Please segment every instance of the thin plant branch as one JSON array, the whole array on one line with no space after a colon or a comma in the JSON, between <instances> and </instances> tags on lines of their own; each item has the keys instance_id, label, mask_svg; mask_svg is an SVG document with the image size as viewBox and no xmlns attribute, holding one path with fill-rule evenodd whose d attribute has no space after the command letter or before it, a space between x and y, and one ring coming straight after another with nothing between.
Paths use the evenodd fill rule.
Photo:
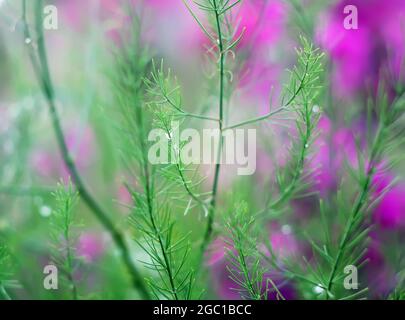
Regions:
<instances>
[{"instance_id":1,"label":"thin plant branch","mask_svg":"<svg viewBox=\"0 0 405 320\"><path fill-rule=\"evenodd\" d=\"M42 16L43 0L38 0L36 4L35 22L37 35L38 52L39 62L36 58L31 48L29 53L33 67L41 86L43 93L48 105L53 127L61 154L62 158L72 177L72 181L75 185L80 196L99 221L111 235L114 242L121 252L121 256L124 263L127 267L132 279L134 287L138 290L144 299L150 299L150 295L147 289L143 279L133 262L127 245L123 236L105 212L90 193L85 185L69 152L59 118L55 103L54 90L50 74L44 38ZM24 26L24 31L25 39L31 39L28 25L26 17L26 0L22 0L23 13L22 18Z\"/></svg>"}]
</instances>

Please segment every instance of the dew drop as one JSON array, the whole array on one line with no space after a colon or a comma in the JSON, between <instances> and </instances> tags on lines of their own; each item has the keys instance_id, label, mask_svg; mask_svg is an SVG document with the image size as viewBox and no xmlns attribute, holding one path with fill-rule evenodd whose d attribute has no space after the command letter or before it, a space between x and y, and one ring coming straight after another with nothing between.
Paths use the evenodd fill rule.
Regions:
<instances>
[{"instance_id":1,"label":"dew drop","mask_svg":"<svg viewBox=\"0 0 405 320\"><path fill-rule=\"evenodd\" d=\"M49 217L52 213L52 211L50 207L46 206L43 206L41 207L39 212L41 216L47 218L45 217Z\"/></svg>"},{"instance_id":2,"label":"dew drop","mask_svg":"<svg viewBox=\"0 0 405 320\"><path fill-rule=\"evenodd\" d=\"M292 230L290 225L286 224L282 226L281 230L283 234L287 235L291 234L291 232Z\"/></svg>"},{"instance_id":3,"label":"dew drop","mask_svg":"<svg viewBox=\"0 0 405 320\"><path fill-rule=\"evenodd\" d=\"M314 293L320 294L324 292L324 290L319 284L317 287L316 285L313 289Z\"/></svg>"},{"instance_id":4,"label":"dew drop","mask_svg":"<svg viewBox=\"0 0 405 320\"><path fill-rule=\"evenodd\" d=\"M320 111L320 107L318 105L314 105L312 111L315 113L319 113Z\"/></svg>"}]
</instances>

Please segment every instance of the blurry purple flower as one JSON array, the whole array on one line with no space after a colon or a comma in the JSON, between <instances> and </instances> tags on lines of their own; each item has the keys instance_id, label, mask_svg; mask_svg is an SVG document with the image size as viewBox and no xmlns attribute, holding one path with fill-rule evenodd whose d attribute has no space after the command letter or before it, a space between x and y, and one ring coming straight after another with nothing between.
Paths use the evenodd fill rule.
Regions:
<instances>
[{"instance_id":1,"label":"blurry purple flower","mask_svg":"<svg viewBox=\"0 0 405 320\"><path fill-rule=\"evenodd\" d=\"M217 264L218 262L223 261L226 257L227 248L231 247L223 240L219 238L217 238L211 243L209 251L210 251L206 264L209 266L213 266Z\"/></svg>"},{"instance_id":2,"label":"blurry purple flower","mask_svg":"<svg viewBox=\"0 0 405 320\"><path fill-rule=\"evenodd\" d=\"M281 260L291 257L295 255L299 252L299 247L297 242L295 238L288 232L278 231L274 231L276 232L271 232L270 237L270 241L272 248L274 254Z\"/></svg>"},{"instance_id":3,"label":"blurry purple flower","mask_svg":"<svg viewBox=\"0 0 405 320\"><path fill-rule=\"evenodd\" d=\"M257 153L257 161L256 165L257 179L262 182L265 182L267 176L270 176L274 171L274 165L273 160L264 149L258 148Z\"/></svg>"},{"instance_id":4,"label":"blurry purple flower","mask_svg":"<svg viewBox=\"0 0 405 320\"><path fill-rule=\"evenodd\" d=\"M186 7L181 0L176 1L168 0L148 0L144 2L146 10L146 14L148 21L153 21L153 23L146 23L143 35L143 40L147 43L152 44L153 47L175 57L178 56L179 50L184 51L182 58L189 56L191 52L202 52L204 44L208 44L208 39L188 11ZM192 1L187 2L203 22L205 18L200 12Z\"/></svg>"},{"instance_id":5,"label":"blurry purple flower","mask_svg":"<svg viewBox=\"0 0 405 320\"><path fill-rule=\"evenodd\" d=\"M405 2L401 0L382 1L378 0L340 0L327 15L322 17L322 21L327 21L325 26L321 26L317 31L317 38L321 45L330 55L334 64L334 69L332 75L335 91L341 97L354 94L370 85L376 88L382 74L382 68L386 68L390 74L398 79L400 71L401 63L405 57L405 40L404 36L405 10ZM343 22L346 16L343 9L347 5L353 5L357 7L359 16L358 29L345 30Z\"/></svg>"},{"instance_id":6,"label":"blurry purple flower","mask_svg":"<svg viewBox=\"0 0 405 320\"><path fill-rule=\"evenodd\" d=\"M335 189L339 182L343 167L346 161L352 166L356 166L357 160L357 150L353 130L346 128L342 128L332 131L330 120L326 117L322 117L318 125L320 133L315 142L316 153L314 157L308 165L314 172L314 178L316 181L314 187L322 194Z\"/></svg>"},{"instance_id":7,"label":"blurry purple flower","mask_svg":"<svg viewBox=\"0 0 405 320\"><path fill-rule=\"evenodd\" d=\"M287 6L281 1L269 1L257 0L255 1L243 2L240 7L235 7L235 19L239 24L237 32L238 36L245 28L244 36L238 46L242 50L246 50L246 58L245 63L239 75L239 86L242 87L248 86L247 93L249 97L258 99L259 103L265 105L263 102L268 100L272 86L276 89L273 93L273 98L277 97L279 86L279 77L284 68L278 63L274 62L274 54L276 51L276 44L282 37L285 29L287 18ZM267 109L259 112L267 112Z\"/></svg>"},{"instance_id":8,"label":"blurry purple flower","mask_svg":"<svg viewBox=\"0 0 405 320\"><path fill-rule=\"evenodd\" d=\"M31 165L35 172L41 176L49 178L55 174L57 170L55 167L54 157L49 153L45 151L41 150L35 150L32 154L30 159Z\"/></svg>"},{"instance_id":9,"label":"blurry purple flower","mask_svg":"<svg viewBox=\"0 0 405 320\"><path fill-rule=\"evenodd\" d=\"M378 204L373 213L373 219L381 228L391 230L399 230L401 229L405 230L405 184L402 182L389 188ZM380 196L384 191L392 182L394 178L388 174L379 174L374 177L373 183L375 187L375 196Z\"/></svg>"},{"instance_id":10,"label":"blurry purple flower","mask_svg":"<svg viewBox=\"0 0 405 320\"><path fill-rule=\"evenodd\" d=\"M239 83L239 87L247 87L248 89L246 93L250 98L254 98L261 106L259 110L262 115L268 113L268 101L272 88L279 88L279 78L283 69L281 65L276 63L266 61L266 59L257 53L248 58L240 73L241 77ZM278 90L273 90L273 99L277 98Z\"/></svg>"},{"instance_id":11,"label":"blurry purple flower","mask_svg":"<svg viewBox=\"0 0 405 320\"><path fill-rule=\"evenodd\" d=\"M129 205L133 204L131 203L133 202L132 197L126 186L122 185L121 185L118 190L118 201L123 204Z\"/></svg>"},{"instance_id":12,"label":"blurry purple flower","mask_svg":"<svg viewBox=\"0 0 405 320\"><path fill-rule=\"evenodd\" d=\"M388 265L383 253L383 249L381 247L380 240L378 240L376 234L371 234L372 241L368 247L367 252L365 258L368 259L368 263L365 266L365 271L366 279L370 292L372 298L381 298L387 295L395 288L396 284L395 273L389 265Z\"/></svg>"},{"instance_id":13,"label":"blurry purple flower","mask_svg":"<svg viewBox=\"0 0 405 320\"><path fill-rule=\"evenodd\" d=\"M286 5L281 1L277 0L271 1L256 0L252 1L244 1L239 8L238 6L233 10L236 14L236 20L239 24L239 28L237 34L240 34L244 28L245 30L245 34L240 43L241 46L250 45L254 44L255 48L259 47L268 46L275 43L282 36L287 18Z\"/></svg>"},{"instance_id":14,"label":"blurry purple flower","mask_svg":"<svg viewBox=\"0 0 405 320\"><path fill-rule=\"evenodd\" d=\"M79 170L87 169L92 162L95 153L94 140L94 134L90 127L87 127L83 129L76 127L70 127L65 132L65 141L71 156ZM51 152L41 148L36 150L35 150L31 156L31 164L34 170L40 175L46 178L57 177L61 177L64 181L68 181L70 174L62 160L58 150Z\"/></svg>"},{"instance_id":15,"label":"blurry purple flower","mask_svg":"<svg viewBox=\"0 0 405 320\"><path fill-rule=\"evenodd\" d=\"M95 261L103 255L104 251L104 242L102 238L99 234L91 233L86 233L79 237L77 248L77 255L85 259L85 261L90 263Z\"/></svg>"}]
</instances>

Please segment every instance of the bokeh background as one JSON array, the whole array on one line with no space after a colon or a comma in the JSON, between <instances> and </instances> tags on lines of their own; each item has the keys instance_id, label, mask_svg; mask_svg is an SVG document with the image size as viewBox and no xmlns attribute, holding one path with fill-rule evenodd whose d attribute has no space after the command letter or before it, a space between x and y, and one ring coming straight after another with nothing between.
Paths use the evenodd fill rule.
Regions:
<instances>
[{"instance_id":1,"label":"bokeh background","mask_svg":"<svg viewBox=\"0 0 405 320\"><path fill-rule=\"evenodd\" d=\"M273 93L272 101L276 106L288 74L284 71L295 64L299 35L304 35L326 54L324 90L318 102L321 114L313 159L306 164L317 172L311 190L319 194L291 201L287 215L273 219L269 225L270 240L277 255L284 257L302 256L311 250L301 239L304 231L312 233L320 232L319 198L329 199L342 188L355 194L355 187L346 183L348 174L344 164L357 162L357 142L363 144L375 123L375 110L369 113L368 102L376 97L380 82L384 82L387 95L393 97L395 89L405 81L405 0L245 0L232 11L239 32L246 26L245 35L235 50L235 58L229 57L231 69L227 75L230 90L226 115L228 124L267 113L271 89ZM66 298L66 293L45 290L42 285L43 267L49 263L49 220L53 213L55 202L52 194L58 181L68 181L69 173L62 160L55 139L47 109L28 58L26 41L21 31L21 4L15 0L0 0L0 236L12 253L15 264L13 277L22 285L10 291L13 298L44 299ZM61 117L67 145L81 174L94 195L111 214L115 222L131 240L136 234L127 223L131 198L123 182L136 183L136 178L129 174L121 158L122 141L117 130L120 124L116 115L117 105L109 75L114 72L114 51L126 41L122 34L129 19L121 0L57 0L45 2L58 8L58 29L45 31L50 68L55 86L57 106ZM217 68L210 63L208 42L181 0L134 0L135 6L142 14L141 42L158 62L162 58L178 78L188 111L206 110L207 115L215 116L217 112L217 82L213 77ZM395 179L396 183L369 213L374 224L368 245L368 263L361 272L361 281L370 287L369 297L386 298L403 282L405 221L405 186L403 149L399 148L388 156L397 160L396 165L373 180L376 195ZM109 235L97 222L84 204L80 202L76 209L80 224L75 254L82 259L77 271L81 297L103 299L125 299L138 297L129 284L127 275ZM274 179L278 169L288 161L292 121L281 119L258 126L257 172L251 177L238 177L233 167L224 166L220 180L221 208L225 211L232 207L229 199L235 196L247 201L253 211L260 210L270 189L267 184ZM196 284L205 290L204 298L238 299L238 293L232 290L226 267L225 249L221 237L221 228L219 223L214 244L206 256L204 276ZM197 245L207 218L197 213L183 217L180 212L180 226L185 232L192 231L191 240ZM293 282L283 283L281 276L279 282L287 299L316 299L321 292L318 287L298 288ZM359 30L345 30L343 8L348 4L357 6L359 14ZM129 240L134 259L146 259L142 250ZM212 170L207 170L207 189L211 184ZM143 273L151 272L139 264Z\"/></svg>"}]
</instances>

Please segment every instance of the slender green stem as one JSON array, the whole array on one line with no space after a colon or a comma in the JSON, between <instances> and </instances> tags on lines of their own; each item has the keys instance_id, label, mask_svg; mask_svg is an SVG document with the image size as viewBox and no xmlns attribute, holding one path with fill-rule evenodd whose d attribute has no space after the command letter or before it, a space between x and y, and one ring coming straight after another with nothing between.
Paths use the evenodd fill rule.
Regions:
<instances>
[{"instance_id":1,"label":"slender green stem","mask_svg":"<svg viewBox=\"0 0 405 320\"><path fill-rule=\"evenodd\" d=\"M150 177L148 162L147 157L147 148L144 140L143 129L143 118L139 109L138 108L139 121L138 123L141 128L140 136L143 158L143 166L145 179L147 203L150 222L159 244L160 250L162 254L169 281L172 294L175 300L179 300L179 298L176 287L175 282L175 278L173 274L171 264L168 255L166 251L167 246L165 244L158 226L157 226L154 214L152 195L152 191Z\"/></svg>"},{"instance_id":2,"label":"slender green stem","mask_svg":"<svg viewBox=\"0 0 405 320\"><path fill-rule=\"evenodd\" d=\"M36 28L38 39L38 48L39 64L31 50L30 55L32 63L46 100L48 105L53 127L61 154L62 158L72 177L72 180L75 185L80 196L103 226L109 231L113 240L119 249L124 263L126 265L131 276L134 287L138 289L141 295L145 299L150 299L150 295L147 289L143 279L133 262L127 245L123 236L108 216L96 201L87 189L68 150L55 104L54 91L49 70L44 36L43 32L42 15L43 1L39 0L36 4ZM23 13L24 33L26 38L31 39L28 26L26 19L26 0L22 0L23 8Z\"/></svg>"},{"instance_id":3,"label":"slender green stem","mask_svg":"<svg viewBox=\"0 0 405 320\"><path fill-rule=\"evenodd\" d=\"M168 104L180 113L178 114L184 117L189 117L199 119L213 121L218 122L221 120L220 119L207 116L190 113L185 111L174 103L172 99L162 92L165 102L170 103Z\"/></svg>"},{"instance_id":4,"label":"slender green stem","mask_svg":"<svg viewBox=\"0 0 405 320\"><path fill-rule=\"evenodd\" d=\"M181 114L183 115L181 116L189 117L193 118L206 120L218 122L221 120L219 119L207 116L201 115L185 112Z\"/></svg>"},{"instance_id":5,"label":"slender green stem","mask_svg":"<svg viewBox=\"0 0 405 320\"><path fill-rule=\"evenodd\" d=\"M273 111L271 111L265 115L253 118L224 128L223 131L233 129L244 126L250 124L259 122L267 119L284 111L288 110L288 108L293 102L304 88L304 84L306 79L309 65L309 61L307 61L305 66L305 70L302 77L300 81L300 84L295 91L288 101L282 106Z\"/></svg>"},{"instance_id":6,"label":"slender green stem","mask_svg":"<svg viewBox=\"0 0 405 320\"><path fill-rule=\"evenodd\" d=\"M68 279L71 284L72 294L73 300L78 300L78 293L76 284L74 279L73 270L73 258L71 245L70 240L71 242L70 231L70 222L69 220L70 212L66 212L65 219L65 226L64 230L65 242L67 247L67 251L66 253L68 273L67 275ZM71 210L70 205L66 205L67 210ZM70 198L68 201L70 202Z\"/></svg>"},{"instance_id":7,"label":"slender green stem","mask_svg":"<svg viewBox=\"0 0 405 320\"><path fill-rule=\"evenodd\" d=\"M220 160L222 151L223 139L222 134L223 130L224 94L224 86L225 74L224 70L225 60L225 56L223 52L224 46L222 35L222 32L220 20L220 15L217 4L217 0L212 0L215 7L215 15L218 37L218 41L220 58L219 67L220 71L219 98L219 126L220 134L217 153L217 160L215 168L214 178L212 190L212 196L209 209L208 216L207 226L203 240L201 248L201 253L203 254L208 244L209 244L213 229L213 225L215 214L218 188L220 171Z\"/></svg>"},{"instance_id":8,"label":"slender green stem","mask_svg":"<svg viewBox=\"0 0 405 320\"><path fill-rule=\"evenodd\" d=\"M302 175L306 157L308 150L308 144L310 140L313 133L311 113L308 109L308 105L306 103L305 108L305 117L304 121L306 127L305 134L301 143L300 155L294 171L294 174L291 181L287 187L283 190L281 195L275 200L266 206L261 212L262 213L272 208L277 208L288 200L295 190L298 182L299 182ZM304 72L299 85L297 89L284 106L277 109L272 113L277 113L288 108L288 107L296 98L304 88L304 85L309 67L309 59L307 59ZM265 116L264 120L271 115L271 112L269 115ZM242 125L249 123L247 122L246 123L242 123ZM250 121L251 124L254 121Z\"/></svg>"},{"instance_id":9,"label":"slender green stem","mask_svg":"<svg viewBox=\"0 0 405 320\"><path fill-rule=\"evenodd\" d=\"M341 239L336 257L332 266L331 272L328 279L327 286L327 294L326 299L328 299L334 284L334 280L340 263L342 259L352 232L352 229L356 219L363 209L367 201L371 187L373 177L376 170L376 164L380 155L383 146L387 128L394 119L396 110L397 103L405 96L405 90L398 94L387 110L382 109L380 117L381 117L380 122L376 136L372 144L371 148L369 164L368 165L365 179L359 195L357 198Z\"/></svg>"},{"instance_id":10,"label":"slender green stem","mask_svg":"<svg viewBox=\"0 0 405 320\"><path fill-rule=\"evenodd\" d=\"M367 201L368 196L371 186L372 179L375 171L375 161L381 147L381 144L384 137L385 129L385 124L383 121L379 128L371 150L370 159L364 183L362 186L359 196L358 196L348 221L345 227L345 230L341 239L336 257L332 266L331 272L329 276L327 284L326 299L329 299L329 294L333 287L334 281L340 262L343 257L349 239L351 235L352 229L358 215L363 209Z\"/></svg>"},{"instance_id":11,"label":"slender green stem","mask_svg":"<svg viewBox=\"0 0 405 320\"><path fill-rule=\"evenodd\" d=\"M173 296L175 300L179 300L175 283L175 281L170 261L166 251L167 246L165 244L155 220L152 204L150 189L150 185L151 184L147 183L147 200L149 216L152 227L157 238L162 255L169 280L170 286ZM145 169L147 174L148 170L146 164Z\"/></svg>"},{"instance_id":12,"label":"slender green stem","mask_svg":"<svg viewBox=\"0 0 405 320\"><path fill-rule=\"evenodd\" d=\"M311 116L308 110L308 106L306 106L306 114L305 118L306 126L306 132L301 143L301 147L300 154L298 161L295 168L293 177L290 183L286 189L282 192L281 196L268 206L268 208L276 208L287 201L296 189L298 183L302 175L309 146L308 145L312 135L311 120Z\"/></svg>"},{"instance_id":13,"label":"slender green stem","mask_svg":"<svg viewBox=\"0 0 405 320\"><path fill-rule=\"evenodd\" d=\"M240 231L241 230L237 230L237 236L236 234L237 240L236 250L237 252L239 261L239 265L240 265L242 270L240 270L243 275L247 288L252 299L260 299L261 294L260 294L252 281L252 277L251 277L249 268L246 260L247 258L241 244L243 241L242 237L243 237L243 233L242 236Z\"/></svg>"},{"instance_id":14,"label":"slender green stem","mask_svg":"<svg viewBox=\"0 0 405 320\"><path fill-rule=\"evenodd\" d=\"M226 127L223 129L224 131L233 129L244 126L250 124L262 121L267 119L287 109L287 106L283 106L262 116L257 117L241 122L237 124Z\"/></svg>"}]
</instances>

